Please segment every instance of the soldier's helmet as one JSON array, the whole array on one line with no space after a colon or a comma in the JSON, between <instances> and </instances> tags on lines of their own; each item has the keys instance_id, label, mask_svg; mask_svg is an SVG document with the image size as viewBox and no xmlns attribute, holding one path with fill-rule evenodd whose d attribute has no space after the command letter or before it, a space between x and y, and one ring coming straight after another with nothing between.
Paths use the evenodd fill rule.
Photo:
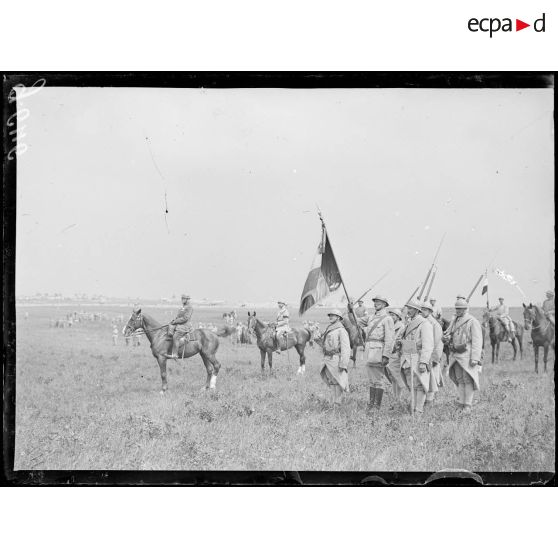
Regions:
<instances>
[{"instance_id":1,"label":"soldier's helmet","mask_svg":"<svg viewBox=\"0 0 558 558\"><path fill-rule=\"evenodd\" d=\"M389 304L388 300L385 296L379 295L377 295L372 298L372 301L380 301L385 303L387 307Z\"/></svg>"},{"instance_id":2,"label":"soldier's helmet","mask_svg":"<svg viewBox=\"0 0 558 558\"><path fill-rule=\"evenodd\" d=\"M337 309L333 309L329 311L327 315L329 316L332 315L338 316L339 318L343 318L343 314L342 314L341 310Z\"/></svg>"},{"instance_id":3,"label":"soldier's helmet","mask_svg":"<svg viewBox=\"0 0 558 558\"><path fill-rule=\"evenodd\" d=\"M421 305L421 309L427 309L431 311L433 311L433 308L431 304L425 301Z\"/></svg>"},{"instance_id":4,"label":"soldier's helmet","mask_svg":"<svg viewBox=\"0 0 558 558\"><path fill-rule=\"evenodd\" d=\"M388 313L393 314L397 316L401 319L402 317L401 311L398 309L394 308L390 308L388 311Z\"/></svg>"},{"instance_id":5,"label":"soldier's helmet","mask_svg":"<svg viewBox=\"0 0 558 558\"><path fill-rule=\"evenodd\" d=\"M421 305L420 301L416 300L412 300L405 304L405 306L408 308L412 308L420 311L421 307Z\"/></svg>"},{"instance_id":6,"label":"soldier's helmet","mask_svg":"<svg viewBox=\"0 0 558 558\"><path fill-rule=\"evenodd\" d=\"M454 306L455 306L456 309L466 309L468 308L468 304L465 298L461 297L459 297L456 301Z\"/></svg>"},{"instance_id":7,"label":"soldier's helmet","mask_svg":"<svg viewBox=\"0 0 558 558\"><path fill-rule=\"evenodd\" d=\"M432 297L431 296L429 300L431 303L435 303L437 301L436 298Z\"/></svg>"},{"instance_id":8,"label":"soldier's helmet","mask_svg":"<svg viewBox=\"0 0 558 558\"><path fill-rule=\"evenodd\" d=\"M189 300L191 298L190 295L182 294L181 297L181 299L185 299Z\"/></svg>"},{"instance_id":9,"label":"soldier's helmet","mask_svg":"<svg viewBox=\"0 0 558 558\"><path fill-rule=\"evenodd\" d=\"M546 293L546 295L550 296L554 296L554 291L550 290L547 290Z\"/></svg>"},{"instance_id":10,"label":"soldier's helmet","mask_svg":"<svg viewBox=\"0 0 558 558\"><path fill-rule=\"evenodd\" d=\"M135 313L139 313L141 310L141 305L137 304L135 304L133 308L133 312Z\"/></svg>"}]
</instances>

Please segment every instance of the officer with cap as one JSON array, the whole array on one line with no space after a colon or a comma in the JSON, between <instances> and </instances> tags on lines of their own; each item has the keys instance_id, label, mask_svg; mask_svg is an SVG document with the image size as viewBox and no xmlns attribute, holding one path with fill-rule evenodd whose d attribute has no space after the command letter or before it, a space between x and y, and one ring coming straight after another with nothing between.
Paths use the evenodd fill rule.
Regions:
<instances>
[{"instance_id":1,"label":"officer with cap","mask_svg":"<svg viewBox=\"0 0 558 558\"><path fill-rule=\"evenodd\" d=\"M386 296L378 295L371 299L374 304L375 312L373 316L364 316L358 320L360 325L364 327L365 339L366 368L370 385L370 399L367 409L370 413L374 408L380 409L387 380L386 375L386 370L395 340L395 333L393 320L386 308L390 305Z\"/></svg>"},{"instance_id":2,"label":"officer with cap","mask_svg":"<svg viewBox=\"0 0 558 558\"><path fill-rule=\"evenodd\" d=\"M508 307L504 303L504 298L500 296L498 305L494 307L489 309L490 312L496 312L497 316L503 325L505 330L508 335L509 341L511 342L515 336L515 328L514 324L509 315L509 311Z\"/></svg>"},{"instance_id":3,"label":"officer with cap","mask_svg":"<svg viewBox=\"0 0 558 558\"><path fill-rule=\"evenodd\" d=\"M448 344L450 353L449 376L453 382L457 385L459 397L458 401L460 409L467 413L471 412L474 392L480 389L479 376L482 369L482 347L483 339L481 326L477 319L468 313L468 302L464 299L457 299L455 306L456 315L455 320L444 334L444 343Z\"/></svg>"},{"instance_id":4,"label":"officer with cap","mask_svg":"<svg viewBox=\"0 0 558 558\"><path fill-rule=\"evenodd\" d=\"M433 308L431 304L425 301L421 305L421 314L425 319L429 321L433 329L433 341L434 345L431 360L430 386L426 396L426 403L433 403L435 394L443 384L443 380L441 370L441 364L443 353L443 344L442 340L443 334L442 328L438 321L433 317Z\"/></svg>"},{"instance_id":5,"label":"officer with cap","mask_svg":"<svg viewBox=\"0 0 558 558\"><path fill-rule=\"evenodd\" d=\"M330 387L332 402L334 408L340 405L343 392L349 392L348 373L348 365L350 358L350 343L348 334L342 323L343 315L340 310L336 309L328 312L328 317L330 322L322 336L322 344L323 354L322 367L320 373L322 380Z\"/></svg>"},{"instance_id":6,"label":"officer with cap","mask_svg":"<svg viewBox=\"0 0 558 558\"><path fill-rule=\"evenodd\" d=\"M190 296L184 294L181 296L182 306L178 312L176 318L170 322L167 335L172 338L172 350L171 354L167 354L166 357L176 359L178 358L178 348L181 338L184 337L193 330L193 328L190 322L193 312L193 308L190 304Z\"/></svg>"},{"instance_id":7,"label":"officer with cap","mask_svg":"<svg viewBox=\"0 0 558 558\"><path fill-rule=\"evenodd\" d=\"M412 401L414 405L413 412L422 413L430 383L430 366L432 354L434 347L432 325L420 314L421 304L417 299L406 303L409 320L402 332L399 347L401 358L401 366L407 386L410 390L413 385Z\"/></svg>"},{"instance_id":8,"label":"officer with cap","mask_svg":"<svg viewBox=\"0 0 558 558\"><path fill-rule=\"evenodd\" d=\"M357 305L354 309L355 316L358 318L362 318L369 315L366 307L364 305L364 301L362 300L357 300Z\"/></svg>"}]
</instances>

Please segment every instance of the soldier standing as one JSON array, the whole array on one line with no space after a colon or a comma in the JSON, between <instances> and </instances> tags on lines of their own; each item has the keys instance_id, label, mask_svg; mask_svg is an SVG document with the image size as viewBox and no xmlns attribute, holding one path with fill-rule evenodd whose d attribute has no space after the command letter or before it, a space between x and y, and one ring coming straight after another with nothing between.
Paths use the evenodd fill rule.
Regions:
<instances>
[{"instance_id":1,"label":"soldier standing","mask_svg":"<svg viewBox=\"0 0 558 558\"><path fill-rule=\"evenodd\" d=\"M395 347L395 345L402 332L404 325L401 312L397 309L391 308L388 311L394 323L394 337L395 341L393 350L389 356L389 360L387 368L391 381L394 398L394 404L390 405L390 409L394 409L396 403L400 402L402 392L405 387L405 381L401 371L401 362L399 353Z\"/></svg>"},{"instance_id":2,"label":"soldier standing","mask_svg":"<svg viewBox=\"0 0 558 558\"><path fill-rule=\"evenodd\" d=\"M166 357L176 359L178 358L178 348L180 340L183 337L193 329L190 322L193 312L193 308L189 302L191 297L183 294L181 297L182 303L182 307L178 312L176 318L171 321L168 330L168 336L172 338L172 350L171 354L167 354Z\"/></svg>"},{"instance_id":3,"label":"soldier standing","mask_svg":"<svg viewBox=\"0 0 558 558\"><path fill-rule=\"evenodd\" d=\"M475 391L479 390L479 375L482 369L482 329L480 323L468 313L468 303L463 299L458 299L455 304L456 314L455 320L451 326L444 335L444 343L448 344L450 352L449 376L457 386L459 397L459 406L464 412L470 413Z\"/></svg>"},{"instance_id":4,"label":"soldier standing","mask_svg":"<svg viewBox=\"0 0 558 558\"><path fill-rule=\"evenodd\" d=\"M549 290L546 293L546 300L542 304L542 309L546 317L551 323L554 327L555 323L555 296L553 291Z\"/></svg>"},{"instance_id":5,"label":"soldier standing","mask_svg":"<svg viewBox=\"0 0 558 558\"><path fill-rule=\"evenodd\" d=\"M348 333L342 323L343 316L340 310L332 310L327 314L330 322L322 337L323 341L323 359L320 374L323 380L330 388L332 400L334 408L340 406L342 393L349 391L348 374L347 370L350 357L350 345Z\"/></svg>"},{"instance_id":6,"label":"soldier standing","mask_svg":"<svg viewBox=\"0 0 558 558\"><path fill-rule=\"evenodd\" d=\"M278 353L282 352L281 351L281 338L284 338L285 342L285 349L287 346L287 335L290 330L289 323L290 316L287 307L286 303L282 301L277 302L279 309L276 319L275 340L275 346L274 350Z\"/></svg>"},{"instance_id":7,"label":"soldier standing","mask_svg":"<svg viewBox=\"0 0 558 558\"><path fill-rule=\"evenodd\" d=\"M421 315L432 325L433 331L433 349L431 359L431 366L430 383L426 398L426 403L433 403L435 397L435 393L443 386L443 379L441 369L441 364L443 353L443 344L442 340L443 334L442 328L438 321L433 317L433 307L427 302L423 302L421 306Z\"/></svg>"},{"instance_id":8,"label":"soldier standing","mask_svg":"<svg viewBox=\"0 0 558 558\"><path fill-rule=\"evenodd\" d=\"M433 331L432 326L420 313L421 305L418 301L411 301L406 304L409 320L402 332L400 345L401 366L407 386L410 390L413 384L412 400L414 404L413 412L422 413L430 383L430 365L433 348Z\"/></svg>"},{"instance_id":9,"label":"soldier standing","mask_svg":"<svg viewBox=\"0 0 558 558\"><path fill-rule=\"evenodd\" d=\"M383 394L387 381L385 372L392 352L395 339L395 333L393 320L387 310L389 303L386 297L379 295L372 298L375 309L374 317L366 316L359 318L359 324L364 327L365 336L366 366L370 387L370 400L366 410L370 411L381 406Z\"/></svg>"}]
</instances>

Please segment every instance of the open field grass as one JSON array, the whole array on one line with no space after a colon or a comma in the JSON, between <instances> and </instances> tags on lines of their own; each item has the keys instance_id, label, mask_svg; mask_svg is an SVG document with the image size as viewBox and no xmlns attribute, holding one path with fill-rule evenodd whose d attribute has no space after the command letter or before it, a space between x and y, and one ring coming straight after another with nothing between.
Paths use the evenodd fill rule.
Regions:
<instances>
[{"instance_id":1,"label":"open field grass","mask_svg":"<svg viewBox=\"0 0 558 558\"><path fill-rule=\"evenodd\" d=\"M33 307L17 309L17 378L15 469L239 470L384 470L403 471L457 468L481 471L553 471L555 462L554 357L552 352L548 374L534 375L533 353L526 333L524 361L512 362L509 343L502 349L500 365L485 364L473 414L464 417L455 410L456 391L451 381L439 394L435 405L414 421L401 410L388 411L390 396L385 397L381 413L373 420L365 415L368 392L361 352L357 369L350 372L351 391L341 412L332 413L327 404L327 389L319 377L319 348L307 348L307 373L297 376L297 353L274 355L275 374L261 376L257 346L233 346L230 339L222 339L217 356L222 365L215 393L199 392L205 382L205 370L199 356L169 365L169 392L160 396L160 374L145 337L140 348L125 347L121 336L117 347L112 346L110 322L82 322L69 329L49 328L49 319L64 315L70 308ZM222 309L196 309L194 320L221 322ZM169 319L169 310L145 307L143 311L166 323ZM98 307L110 315L129 314L129 308ZM325 310L314 310L307 317L325 322ZM257 311L263 319L272 319L274 310Z\"/></svg>"}]
</instances>

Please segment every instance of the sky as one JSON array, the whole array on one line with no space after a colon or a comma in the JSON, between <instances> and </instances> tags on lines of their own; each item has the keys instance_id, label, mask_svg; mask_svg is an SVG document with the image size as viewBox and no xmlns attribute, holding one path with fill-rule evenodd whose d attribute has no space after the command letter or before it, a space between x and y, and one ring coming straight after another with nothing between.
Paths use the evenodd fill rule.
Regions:
<instances>
[{"instance_id":1,"label":"sky","mask_svg":"<svg viewBox=\"0 0 558 558\"><path fill-rule=\"evenodd\" d=\"M546 289L554 287L554 212L553 89L310 89L161 89L44 87L17 99L24 135L20 133L17 180L16 296L39 292L84 293L147 299L188 293L195 299L261 302L283 299L297 305L321 235L316 206L320 205L349 295L358 296L390 269L390 273L374 291L387 296L393 305L402 305L427 272L444 233L433 294L442 305L452 305L457 294L467 294L487 267L502 269L514 277L525 294L489 272L491 303L502 295L510 305L543 300ZM479 288L471 303L483 306Z\"/></svg>"}]
</instances>

